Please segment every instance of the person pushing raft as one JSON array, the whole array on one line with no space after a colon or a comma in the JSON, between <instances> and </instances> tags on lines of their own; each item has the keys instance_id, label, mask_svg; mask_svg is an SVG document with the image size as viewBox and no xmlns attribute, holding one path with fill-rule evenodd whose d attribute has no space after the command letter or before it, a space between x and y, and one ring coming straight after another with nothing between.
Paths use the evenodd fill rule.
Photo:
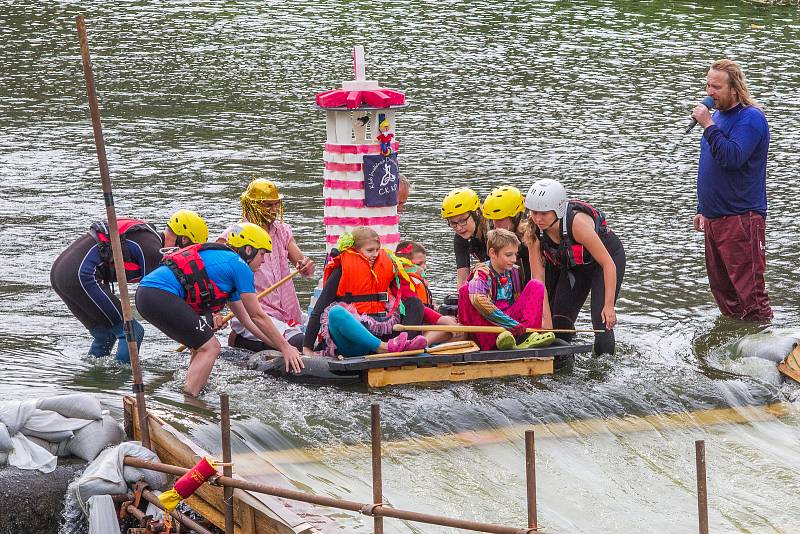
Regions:
<instances>
[{"instance_id":1,"label":"person pushing raft","mask_svg":"<svg viewBox=\"0 0 800 534\"><path fill-rule=\"evenodd\" d=\"M104 220L92 224L89 231L66 248L53 263L50 273L52 287L73 314L91 334L93 340L88 352L89 356L102 357L109 355L115 343L119 341L115 359L122 363L129 363L128 345L125 336L121 303L111 288L116 278L108 226ZM159 233L152 225L141 220L120 218L118 224L127 283L136 282L159 266L162 256L162 248L182 247L207 241L208 231L205 221L196 213L188 210L179 210L171 215L163 233ZM135 318L132 322L137 344L141 345L145 330Z\"/></svg>"},{"instance_id":2,"label":"person pushing raft","mask_svg":"<svg viewBox=\"0 0 800 534\"><path fill-rule=\"evenodd\" d=\"M472 258L478 262L488 261L486 245L487 223L481 212L480 201L478 196L472 189L464 187L455 189L449 192L442 201L441 212L442 217L454 231L454 252L456 259L457 284L459 288L467 279L470 269Z\"/></svg>"},{"instance_id":3,"label":"person pushing raft","mask_svg":"<svg viewBox=\"0 0 800 534\"><path fill-rule=\"evenodd\" d=\"M519 274L523 287L531 278L529 251L526 242L530 237L529 224L523 213L525 208L524 204L525 198L517 188L512 186L502 186L492 190L485 200L482 206L482 213L493 229L504 229L510 231L516 235L520 241L517 257L517 264L520 268Z\"/></svg>"},{"instance_id":4,"label":"person pushing raft","mask_svg":"<svg viewBox=\"0 0 800 534\"><path fill-rule=\"evenodd\" d=\"M255 288L258 293L278 282L290 274L289 261L296 267L302 276L312 276L315 269L314 262L302 253L295 240L292 228L283 221L284 196L272 181L258 178L251 181L240 198L243 220L257 225L267 231L271 239L272 249L271 253L265 256L260 268L254 274ZM302 349L303 337L301 326L303 320L300 306L293 282L289 281L277 287L269 294L259 300L261 307L284 338L298 350ZM227 343L231 346L256 351L278 348L266 344L255 335L247 330L239 320L234 318L231 322L232 330ZM217 243L225 243L229 232L236 225L232 225L217 238Z\"/></svg>"},{"instance_id":5,"label":"person pushing raft","mask_svg":"<svg viewBox=\"0 0 800 534\"><path fill-rule=\"evenodd\" d=\"M226 304L243 325L265 343L278 348L283 354L287 371L301 372L303 365L299 352L287 342L260 306L255 294L254 275L272 248L270 236L264 229L252 223L245 222L237 224L228 232L227 244L209 243L187 247L166 256L163 265L143 278L136 293L136 305L141 315L169 337L193 349L183 391L196 397L207 382L221 348L214 334L215 322L210 315L221 310Z\"/></svg>"},{"instance_id":6,"label":"person pushing raft","mask_svg":"<svg viewBox=\"0 0 800 534\"><path fill-rule=\"evenodd\" d=\"M534 183L526 195L525 203L534 236L530 256L532 275L545 283L554 329L573 329L578 315L587 297L591 294L591 316L593 328L604 331L595 334L594 351L596 355L615 352L615 338L613 329L617 322L615 306L623 279L626 263L625 252L621 241L609 228L604 214L587 203L579 200L568 201L565 188L557 180L543 179ZM566 339L571 339L572 334L559 334Z\"/></svg>"}]
</instances>

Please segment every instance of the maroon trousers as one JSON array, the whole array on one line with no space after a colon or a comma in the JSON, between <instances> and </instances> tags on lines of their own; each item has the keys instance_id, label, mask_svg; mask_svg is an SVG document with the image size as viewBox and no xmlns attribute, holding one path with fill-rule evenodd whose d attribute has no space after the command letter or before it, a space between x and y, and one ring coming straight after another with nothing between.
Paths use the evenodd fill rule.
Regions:
<instances>
[{"instance_id":1,"label":"maroon trousers","mask_svg":"<svg viewBox=\"0 0 800 534\"><path fill-rule=\"evenodd\" d=\"M771 318L772 313L765 285L764 273L766 264L765 247L765 218L760 214L752 211L742 214L704 220L705 248L705 259L711 292L722 314L739 319L759 321Z\"/></svg>"}]
</instances>

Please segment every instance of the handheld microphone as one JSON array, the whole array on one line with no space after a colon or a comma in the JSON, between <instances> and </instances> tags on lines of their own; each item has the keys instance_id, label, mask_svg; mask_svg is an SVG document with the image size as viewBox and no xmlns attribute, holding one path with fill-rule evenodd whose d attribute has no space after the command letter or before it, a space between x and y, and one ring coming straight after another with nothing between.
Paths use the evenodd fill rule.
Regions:
<instances>
[{"instance_id":1,"label":"handheld microphone","mask_svg":"<svg viewBox=\"0 0 800 534\"><path fill-rule=\"evenodd\" d=\"M713 97L707 96L700 102L710 110L713 108L714 102ZM693 128L697 125L697 120L694 118L692 118L687 127L685 133L691 132Z\"/></svg>"}]
</instances>

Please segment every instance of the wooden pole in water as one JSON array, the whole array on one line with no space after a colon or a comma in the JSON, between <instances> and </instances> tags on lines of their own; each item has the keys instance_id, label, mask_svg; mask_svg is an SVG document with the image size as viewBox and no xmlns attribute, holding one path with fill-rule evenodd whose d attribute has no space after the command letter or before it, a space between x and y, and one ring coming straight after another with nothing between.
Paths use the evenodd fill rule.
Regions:
<instances>
[{"instance_id":1,"label":"wooden pole in water","mask_svg":"<svg viewBox=\"0 0 800 534\"><path fill-rule=\"evenodd\" d=\"M708 534L709 530L708 517L707 494L706 468L705 449L705 444L704 440L698 440L695 442L696 456L697 485L698 498L699 530L699 534Z\"/></svg>"},{"instance_id":2,"label":"wooden pole in water","mask_svg":"<svg viewBox=\"0 0 800 534\"><path fill-rule=\"evenodd\" d=\"M134 333L131 308L116 215L102 129L85 24L84 16L77 16L77 24L84 75L86 84L95 143L105 204L116 277L124 320L124 329L129 352L133 378L132 390L135 395L140 425L140 430L143 446L150 449L149 429L147 425L147 414L144 395L144 388L138 354L138 347Z\"/></svg>"},{"instance_id":3,"label":"wooden pole in water","mask_svg":"<svg viewBox=\"0 0 800 534\"><path fill-rule=\"evenodd\" d=\"M526 467L527 497L528 528L538 530L536 487L535 454L535 436L533 430L526 430L525 435Z\"/></svg>"},{"instance_id":4,"label":"wooden pole in water","mask_svg":"<svg viewBox=\"0 0 800 534\"><path fill-rule=\"evenodd\" d=\"M381 441L381 429L380 404L371 404L371 440L373 492L373 503L378 506L382 504L383 500L382 491ZM383 518L379 516L374 516L374 534L383 534Z\"/></svg>"},{"instance_id":5,"label":"wooden pole in water","mask_svg":"<svg viewBox=\"0 0 800 534\"><path fill-rule=\"evenodd\" d=\"M227 394L220 394L221 433L223 468L223 475L227 477L232 477L232 467L231 463L232 459L231 445L230 422L229 397ZM234 534L233 500L233 488L225 486L223 492L224 513L225 525L225 534Z\"/></svg>"}]
</instances>

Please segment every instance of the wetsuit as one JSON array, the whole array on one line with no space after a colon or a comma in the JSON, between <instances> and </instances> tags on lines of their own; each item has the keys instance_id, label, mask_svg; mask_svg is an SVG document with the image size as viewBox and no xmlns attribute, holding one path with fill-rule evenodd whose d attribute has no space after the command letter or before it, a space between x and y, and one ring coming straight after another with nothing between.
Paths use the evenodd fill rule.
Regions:
<instances>
[{"instance_id":1,"label":"wetsuit","mask_svg":"<svg viewBox=\"0 0 800 534\"><path fill-rule=\"evenodd\" d=\"M595 334L594 354L613 354L615 350L615 338L613 330L606 330L601 315L605 299L605 287L602 267L588 254L588 250L575 242L572 232L572 222L577 211L587 213L595 219L596 231L616 266L616 281L614 301L617 300L624 275L626 260L624 248L621 241L606 225L604 216L593 208L589 210L583 209L586 204L570 201L566 214L562 222L561 242L557 244L550 239L546 232L536 231L536 235L539 240L545 272L545 281L553 322L553 329L573 329L578 315L587 298L591 293L591 316L593 328L604 332ZM563 339L571 339L575 334L557 334Z\"/></svg>"},{"instance_id":2,"label":"wetsuit","mask_svg":"<svg viewBox=\"0 0 800 534\"><path fill-rule=\"evenodd\" d=\"M54 262L50 272L50 278L53 289L65 303L71 312L89 331L94 339L89 351L90 355L101 357L109 354L115 342L120 341L116 356L120 362L129 362L129 355L123 327L123 318L120 301L112 290L108 274L114 268L106 263L101 254L102 246L89 232L67 247ZM162 238L155 230L143 228L128 231L122 241L122 246L127 248L127 254L131 262L139 266L138 270L127 270L127 282L133 282L157 268L161 259ZM144 331L140 324L134 320L134 328L138 344L142 340Z\"/></svg>"},{"instance_id":3,"label":"wetsuit","mask_svg":"<svg viewBox=\"0 0 800 534\"><path fill-rule=\"evenodd\" d=\"M141 315L169 337L193 349L198 349L214 336L211 313L203 314L196 312L187 302L187 292L167 265L162 266L143 278L136 293L136 306ZM255 293L254 276L248 264L233 250L210 249L200 251L199 254L208 276L222 292L227 293L227 302L240 301L242 293Z\"/></svg>"},{"instance_id":4,"label":"wetsuit","mask_svg":"<svg viewBox=\"0 0 800 534\"><path fill-rule=\"evenodd\" d=\"M475 260L476 263L489 261L489 258L485 241L473 236L468 239L463 238L456 233L454 236L454 251L456 259L456 269L465 268L469 269L471 265L471 260Z\"/></svg>"}]
</instances>

